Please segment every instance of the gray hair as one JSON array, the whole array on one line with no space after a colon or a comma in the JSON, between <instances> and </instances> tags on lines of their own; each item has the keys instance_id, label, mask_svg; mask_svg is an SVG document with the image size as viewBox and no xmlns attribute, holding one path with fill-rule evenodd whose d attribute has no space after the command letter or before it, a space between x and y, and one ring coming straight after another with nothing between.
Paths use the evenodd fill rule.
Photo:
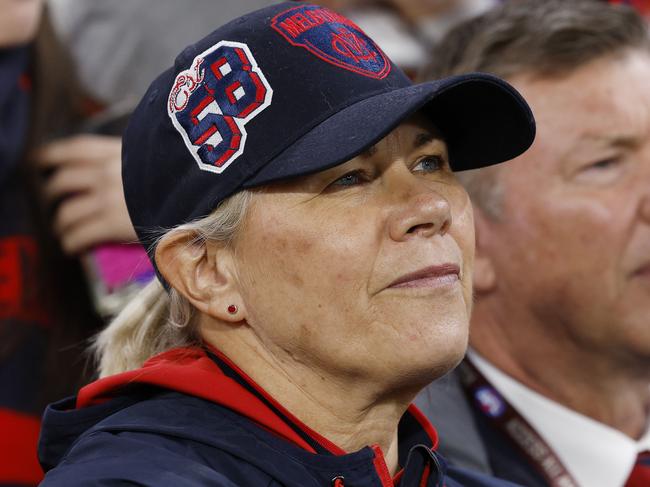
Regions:
<instances>
[{"instance_id":1,"label":"gray hair","mask_svg":"<svg viewBox=\"0 0 650 487\"><path fill-rule=\"evenodd\" d=\"M592 0L511 0L498 7L458 25L449 31L432 52L432 62L421 74L422 79L435 79L447 76L475 71L488 72L507 79L523 73L538 78L561 78L590 62L604 57L621 55L632 49L650 49L647 27L642 18L630 7ZM476 204L489 216L497 218L500 212L499 166L459 173L459 178Z\"/></svg>"},{"instance_id":2,"label":"gray hair","mask_svg":"<svg viewBox=\"0 0 650 487\"><path fill-rule=\"evenodd\" d=\"M190 302L180 293L172 288L167 292L156 278L141 291L132 300L103 331L98 334L94 341L92 348L101 377L139 368L148 358L172 348L200 343L197 327L196 312ZM159 237L158 241L165 236L178 232L192 232L195 236L191 244L200 244L209 241L219 241L231 246L241 227L252 198L251 191L242 191L225 200L209 216L174 228Z\"/></svg>"}]
</instances>

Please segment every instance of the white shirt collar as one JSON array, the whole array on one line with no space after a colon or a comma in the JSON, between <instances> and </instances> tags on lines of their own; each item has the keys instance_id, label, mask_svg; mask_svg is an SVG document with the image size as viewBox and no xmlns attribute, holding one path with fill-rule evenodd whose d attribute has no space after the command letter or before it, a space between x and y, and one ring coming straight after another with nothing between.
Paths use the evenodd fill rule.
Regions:
<instances>
[{"instance_id":1,"label":"white shirt collar","mask_svg":"<svg viewBox=\"0 0 650 487\"><path fill-rule=\"evenodd\" d=\"M632 470L639 452L650 451L650 428L640 440L636 441L621 432L566 407L532 390L504 373L474 351L469 349L468 356L471 361L485 377L539 434L553 450L579 485L583 487L623 487Z\"/></svg>"}]
</instances>

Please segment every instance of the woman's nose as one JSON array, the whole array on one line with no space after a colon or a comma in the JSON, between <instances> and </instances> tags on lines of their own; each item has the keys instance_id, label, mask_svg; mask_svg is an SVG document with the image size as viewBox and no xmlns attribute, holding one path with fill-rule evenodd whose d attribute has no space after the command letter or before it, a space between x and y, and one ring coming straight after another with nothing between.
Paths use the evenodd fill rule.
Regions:
<instances>
[{"instance_id":1,"label":"woman's nose","mask_svg":"<svg viewBox=\"0 0 650 487\"><path fill-rule=\"evenodd\" d=\"M650 223L650 191L646 191L646 193L643 197L641 204L640 210L641 216L645 222Z\"/></svg>"},{"instance_id":2,"label":"woman's nose","mask_svg":"<svg viewBox=\"0 0 650 487\"><path fill-rule=\"evenodd\" d=\"M428 187L418 189L406 195L391 214L389 222L389 231L391 239L395 241L404 241L414 237L428 237L438 234L444 235L448 231L452 221L451 208L448 200L439 193Z\"/></svg>"}]
</instances>

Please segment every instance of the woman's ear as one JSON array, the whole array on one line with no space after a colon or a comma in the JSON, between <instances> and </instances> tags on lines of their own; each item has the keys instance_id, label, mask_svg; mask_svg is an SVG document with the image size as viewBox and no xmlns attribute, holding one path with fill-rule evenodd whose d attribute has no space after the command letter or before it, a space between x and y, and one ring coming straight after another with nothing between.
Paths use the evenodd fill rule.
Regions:
<instances>
[{"instance_id":1,"label":"woman's ear","mask_svg":"<svg viewBox=\"0 0 650 487\"><path fill-rule=\"evenodd\" d=\"M476 248L473 275L474 282L473 284L475 292L478 295L490 293L497 287L497 278L493 261L488 243L491 238L491 224L490 220L481 209L475 206L474 214L476 241Z\"/></svg>"},{"instance_id":2,"label":"woman's ear","mask_svg":"<svg viewBox=\"0 0 650 487\"><path fill-rule=\"evenodd\" d=\"M179 230L171 232L163 237L156 247L155 260L159 271L170 286L179 292L198 310L202 313L226 322L238 322L246 319L246 312L236 276L232 251L227 245L220 242L211 242L197 241L195 232Z\"/></svg>"}]
</instances>

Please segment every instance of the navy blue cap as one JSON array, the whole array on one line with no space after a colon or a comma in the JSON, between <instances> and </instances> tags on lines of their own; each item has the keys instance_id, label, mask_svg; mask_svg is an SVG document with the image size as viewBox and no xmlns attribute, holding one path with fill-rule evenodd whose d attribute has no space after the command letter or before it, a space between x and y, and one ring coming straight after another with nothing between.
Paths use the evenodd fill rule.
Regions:
<instances>
[{"instance_id":1,"label":"navy blue cap","mask_svg":"<svg viewBox=\"0 0 650 487\"><path fill-rule=\"evenodd\" d=\"M341 164L375 144L417 110L427 115L441 131L447 143L454 171L480 167L511 159L528 149L536 131L532 114L524 99L507 83L491 75L476 73L415 85L404 74L359 27L341 15L323 7L289 1L260 10L230 22L183 51L170 69L157 77L132 115L123 140L123 182L130 215L141 242L148 248L158 232L208 215L221 201L240 190L319 171Z\"/></svg>"}]
</instances>

